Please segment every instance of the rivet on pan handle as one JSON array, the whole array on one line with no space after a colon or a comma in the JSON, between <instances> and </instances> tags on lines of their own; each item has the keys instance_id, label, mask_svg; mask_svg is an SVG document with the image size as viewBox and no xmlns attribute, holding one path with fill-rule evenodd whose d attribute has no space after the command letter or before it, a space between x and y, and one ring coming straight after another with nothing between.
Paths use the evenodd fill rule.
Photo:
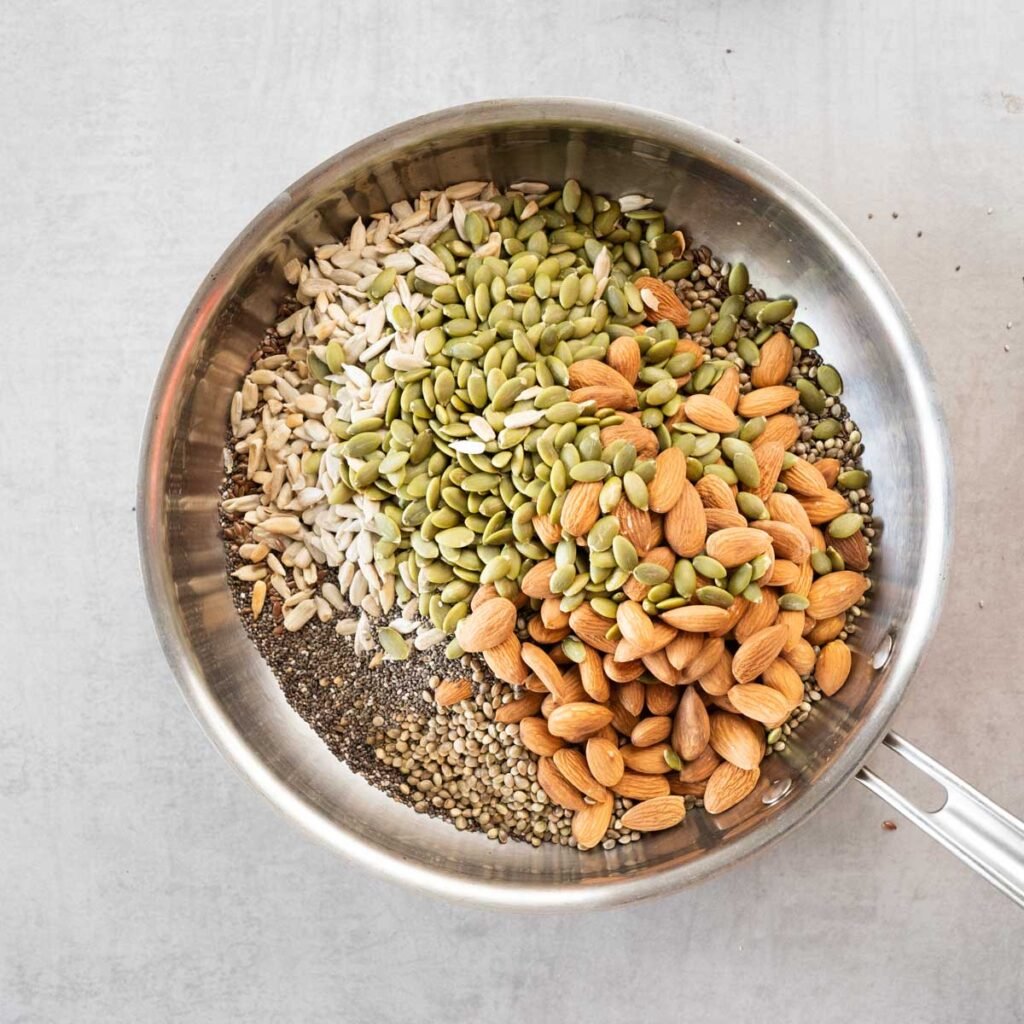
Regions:
<instances>
[{"instance_id":1,"label":"rivet on pan handle","mask_svg":"<svg viewBox=\"0 0 1024 1024\"><path fill-rule=\"evenodd\" d=\"M1024 907L1024 824L959 778L922 751L895 733L890 732L883 740L884 745L910 762L945 789L946 797L943 806L935 812L923 811L867 767L861 767L857 779L1018 904Z\"/></svg>"}]
</instances>

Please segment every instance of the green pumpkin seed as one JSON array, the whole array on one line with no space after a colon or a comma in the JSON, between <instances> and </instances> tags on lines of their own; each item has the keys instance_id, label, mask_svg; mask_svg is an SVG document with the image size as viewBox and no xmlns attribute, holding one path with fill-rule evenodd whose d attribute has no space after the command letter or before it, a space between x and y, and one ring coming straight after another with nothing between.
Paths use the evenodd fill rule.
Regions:
<instances>
[{"instance_id":1,"label":"green pumpkin seed","mask_svg":"<svg viewBox=\"0 0 1024 1024\"><path fill-rule=\"evenodd\" d=\"M696 590L696 596L699 602L703 604L723 608L730 608L734 601L734 597L726 590L720 587L710 585L701 587Z\"/></svg>"},{"instance_id":2,"label":"green pumpkin seed","mask_svg":"<svg viewBox=\"0 0 1024 1024\"><path fill-rule=\"evenodd\" d=\"M809 606L809 602L808 598L802 595L794 593L788 593L781 596L778 602L780 610L785 611L805 611Z\"/></svg>"},{"instance_id":3,"label":"green pumpkin seed","mask_svg":"<svg viewBox=\"0 0 1024 1024\"><path fill-rule=\"evenodd\" d=\"M614 516L606 515L597 521L588 533L587 540L588 549L592 552L601 552L610 549L615 538L619 533L620 526L618 521Z\"/></svg>"},{"instance_id":4,"label":"green pumpkin seed","mask_svg":"<svg viewBox=\"0 0 1024 1024\"><path fill-rule=\"evenodd\" d=\"M838 485L844 489L850 490L855 489L859 490L866 487L870 478L869 474L865 471L857 469L843 471L839 474L837 480Z\"/></svg>"},{"instance_id":5,"label":"green pumpkin seed","mask_svg":"<svg viewBox=\"0 0 1024 1024\"><path fill-rule=\"evenodd\" d=\"M743 592L741 596L750 603L755 604L760 604L764 598L760 588L756 582L751 582Z\"/></svg>"},{"instance_id":6,"label":"green pumpkin seed","mask_svg":"<svg viewBox=\"0 0 1024 1024\"><path fill-rule=\"evenodd\" d=\"M635 471L631 470L623 476L623 487L627 498L634 507L645 510L649 507L649 498L647 485L640 475Z\"/></svg>"},{"instance_id":7,"label":"green pumpkin seed","mask_svg":"<svg viewBox=\"0 0 1024 1024\"><path fill-rule=\"evenodd\" d=\"M833 571L832 563L829 557L825 551L813 551L810 556L810 563L814 572L818 575L825 575Z\"/></svg>"},{"instance_id":8,"label":"green pumpkin seed","mask_svg":"<svg viewBox=\"0 0 1024 1024\"><path fill-rule=\"evenodd\" d=\"M732 466L736 476L743 485L752 489L759 487L761 479L760 469L753 454L741 451L732 459Z\"/></svg>"},{"instance_id":9,"label":"green pumpkin seed","mask_svg":"<svg viewBox=\"0 0 1024 1024\"><path fill-rule=\"evenodd\" d=\"M760 361L760 354L757 346L750 338L742 337L736 343L736 352L743 360L748 367L755 367L759 365Z\"/></svg>"},{"instance_id":10,"label":"green pumpkin seed","mask_svg":"<svg viewBox=\"0 0 1024 1024\"><path fill-rule=\"evenodd\" d=\"M815 440L826 440L836 437L842 430L842 426L840 422L833 418L827 418L820 421L813 429L812 435Z\"/></svg>"},{"instance_id":11,"label":"green pumpkin seed","mask_svg":"<svg viewBox=\"0 0 1024 1024\"><path fill-rule=\"evenodd\" d=\"M662 380L648 388L644 393L644 400L651 406L660 406L674 397L677 392L677 386L674 379L671 378Z\"/></svg>"},{"instance_id":12,"label":"green pumpkin seed","mask_svg":"<svg viewBox=\"0 0 1024 1024\"><path fill-rule=\"evenodd\" d=\"M606 515L612 513L618 504L622 497L622 481L617 477L612 477L606 480L599 495L599 509Z\"/></svg>"},{"instance_id":13,"label":"green pumpkin seed","mask_svg":"<svg viewBox=\"0 0 1024 1024\"><path fill-rule=\"evenodd\" d=\"M663 752L663 757L666 764L672 771L681 771L683 767L683 763L678 754L670 747L666 747Z\"/></svg>"},{"instance_id":14,"label":"green pumpkin seed","mask_svg":"<svg viewBox=\"0 0 1024 1024\"><path fill-rule=\"evenodd\" d=\"M729 578L727 588L730 594L737 596L741 594L752 582L753 569L751 563L745 563L735 569Z\"/></svg>"},{"instance_id":15,"label":"green pumpkin seed","mask_svg":"<svg viewBox=\"0 0 1024 1024\"><path fill-rule=\"evenodd\" d=\"M605 597L595 597L590 600L591 608L598 614L607 619L615 620L618 606L615 602Z\"/></svg>"},{"instance_id":16,"label":"green pumpkin seed","mask_svg":"<svg viewBox=\"0 0 1024 1024\"><path fill-rule=\"evenodd\" d=\"M573 480L584 482L598 482L604 480L611 471L611 467L605 463L594 460L581 462L571 468L569 474Z\"/></svg>"},{"instance_id":17,"label":"green pumpkin seed","mask_svg":"<svg viewBox=\"0 0 1024 1024\"><path fill-rule=\"evenodd\" d=\"M472 530L464 526L453 526L438 533L435 539L438 543L447 547L459 549L468 547L475 542L475 535Z\"/></svg>"},{"instance_id":18,"label":"green pumpkin seed","mask_svg":"<svg viewBox=\"0 0 1024 1024\"><path fill-rule=\"evenodd\" d=\"M731 486L738 483L738 477L735 471L731 467L721 464L703 465L703 475L713 475L718 476Z\"/></svg>"},{"instance_id":19,"label":"green pumpkin seed","mask_svg":"<svg viewBox=\"0 0 1024 1024\"><path fill-rule=\"evenodd\" d=\"M796 302L791 299L780 299L769 302L760 309L756 316L757 323L761 325L774 325L788 318L796 310Z\"/></svg>"},{"instance_id":20,"label":"green pumpkin seed","mask_svg":"<svg viewBox=\"0 0 1024 1024\"><path fill-rule=\"evenodd\" d=\"M807 325L801 322L796 322L790 329L790 335L794 342L803 350L814 350L818 345L818 338L814 331Z\"/></svg>"},{"instance_id":21,"label":"green pumpkin seed","mask_svg":"<svg viewBox=\"0 0 1024 1024\"><path fill-rule=\"evenodd\" d=\"M691 311L687 329L691 334L699 334L705 330L710 320L711 311L706 307L701 307Z\"/></svg>"},{"instance_id":22,"label":"green pumpkin seed","mask_svg":"<svg viewBox=\"0 0 1024 1024\"><path fill-rule=\"evenodd\" d=\"M751 561L752 571L752 579L756 581L763 577L766 572L770 569L774 561L772 555L766 553L758 556Z\"/></svg>"},{"instance_id":23,"label":"green pumpkin seed","mask_svg":"<svg viewBox=\"0 0 1024 1024\"><path fill-rule=\"evenodd\" d=\"M573 663L580 664L586 659L586 645L575 636L568 636L562 641L561 646L563 652Z\"/></svg>"},{"instance_id":24,"label":"green pumpkin seed","mask_svg":"<svg viewBox=\"0 0 1024 1024\"><path fill-rule=\"evenodd\" d=\"M745 265L741 262L737 262L731 269L728 276L727 283L728 289L731 295L741 295L746 291L749 286L749 274Z\"/></svg>"},{"instance_id":25,"label":"green pumpkin seed","mask_svg":"<svg viewBox=\"0 0 1024 1024\"><path fill-rule=\"evenodd\" d=\"M673 568L672 579L674 590L681 598L688 600L695 591L697 582L694 567L688 559L680 559Z\"/></svg>"},{"instance_id":26,"label":"green pumpkin seed","mask_svg":"<svg viewBox=\"0 0 1024 1024\"><path fill-rule=\"evenodd\" d=\"M825 410L825 396L811 381L805 378L799 378L795 383L800 396L800 402L807 411L817 415Z\"/></svg>"},{"instance_id":27,"label":"green pumpkin seed","mask_svg":"<svg viewBox=\"0 0 1024 1024\"><path fill-rule=\"evenodd\" d=\"M830 560L830 562L834 571L843 571L845 568L845 561L840 553L832 546L826 547L826 554Z\"/></svg>"},{"instance_id":28,"label":"green pumpkin seed","mask_svg":"<svg viewBox=\"0 0 1024 1024\"><path fill-rule=\"evenodd\" d=\"M639 562L638 555L632 543L621 535L614 538L612 544L612 551L617 567L627 573L633 572Z\"/></svg>"},{"instance_id":29,"label":"green pumpkin seed","mask_svg":"<svg viewBox=\"0 0 1024 1024\"><path fill-rule=\"evenodd\" d=\"M405 660L409 655L409 645L403 636L396 629L389 627L382 627L377 630L377 638L386 655L393 660Z\"/></svg>"},{"instance_id":30,"label":"green pumpkin seed","mask_svg":"<svg viewBox=\"0 0 1024 1024\"><path fill-rule=\"evenodd\" d=\"M727 574L726 568L717 560L707 555L701 554L692 559L692 563L693 567L698 574L707 578L716 580L725 578Z\"/></svg>"},{"instance_id":31,"label":"green pumpkin seed","mask_svg":"<svg viewBox=\"0 0 1024 1024\"><path fill-rule=\"evenodd\" d=\"M737 325L737 320L735 316L727 314L720 316L711 333L711 341L716 346L724 346L733 339Z\"/></svg>"},{"instance_id":32,"label":"green pumpkin seed","mask_svg":"<svg viewBox=\"0 0 1024 1024\"><path fill-rule=\"evenodd\" d=\"M827 531L830 536L836 539L845 539L850 537L861 530L864 524L864 519L862 515L852 512L841 515L832 520L828 526Z\"/></svg>"},{"instance_id":33,"label":"green pumpkin seed","mask_svg":"<svg viewBox=\"0 0 1024 1024\"><path fill-rule=\"evenodd\" d=\"M741 513L749 520L765 520L770 518L768 511L764 503L755 493L740 491L736 496L737 505Z\"/></svg>"},{"instance_id":34,"label":"green pumpkin seed","mask_svg":"<svg viewBox=\"0 0 1024 1024\"><path fill-rule=\"evenodd\" d=\"M748 443L752 442L763 433L767 425L767 419L763 416L758 416L747 421L740 430L739 435L740 439Z\"/></svg>"},{"instance_id":35,"label":"green pumpkin seed","mask_svg":"<svg viewBox=\"0 0 1024 1024\"><path fill-rule=\"evenodd\" d=\"M838 371L832 366L828 364L823 364L818 367L816 376L817 384L827 395L835 397L841 395L843 388L843 384L842 379Z\"/></svg>"},{"instance_id":36,"label":"green pumpkin seed","mask_svg":"<svg viewBox=\"0 0 1024 1024\"><path fill-rule=\"evenodd\" d=\"M659 564L647 562L640 563L632 570L632 574L637 581L647 586L653 587L663 583L668 579L669 573L667 569Z\"/></svg>"}]
</instances>

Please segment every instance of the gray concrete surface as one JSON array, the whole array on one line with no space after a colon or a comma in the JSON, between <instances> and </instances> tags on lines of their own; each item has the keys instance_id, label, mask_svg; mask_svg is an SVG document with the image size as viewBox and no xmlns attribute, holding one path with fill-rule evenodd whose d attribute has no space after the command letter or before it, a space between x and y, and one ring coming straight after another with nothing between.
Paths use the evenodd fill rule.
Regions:
<instances>
[{"instance_id":1,"label":"gray concrete surface","mask_svg":"<svg viewBox=\"0 0 1024 1024\"><path fill-rule=\"evenodd\" d=\"M917 5L907 0L575 4L167 3L12 0L0 6L0 217L2 568L0 595L0 1021L284 1021L603 1020L1001 1022L1022 1020L1022 913L909 825L883 832L887 809L854 783L790 840L695 892L594 916L515 917L445 904L395 887L338 861L289 828L219 760L180 700L152 631L137 568L132 504L139 429L163 347L199 279L234 234L284 185L348 142L418 112L491 95L582 94L657 107L738 138L800 179L847 221L880 261L915 318L933 363L949 417L959 505L952 584L936 641L898 717L898 728L1016 813L1023 814L1020 530L1024 364L1024 211L1019 194L1024 151L1024 17L1013 0Z\"/></svg>"}]
</instances>

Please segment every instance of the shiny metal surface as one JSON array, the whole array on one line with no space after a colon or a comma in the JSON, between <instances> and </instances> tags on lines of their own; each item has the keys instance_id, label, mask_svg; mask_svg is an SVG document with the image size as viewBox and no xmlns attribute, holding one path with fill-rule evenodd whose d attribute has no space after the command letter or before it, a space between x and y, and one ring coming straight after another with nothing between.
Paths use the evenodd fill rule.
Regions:
<instances>
[{"instance_id":1,"label":"shiny metal surface","mask_svg":"<svg viewBox=\"0 0 1024 1024\"><path fill-rule=\"evenodd\" d=\"M577 100L494 101L450 110L401 124L342 152L305 176L264 210L222 256L196 294L171 343L154 392L140 471L138 517L142 564L157 629L187 701L219 750L287 817L336 850L396 879L456 898L517 907L597 906L654 896L706 878L776 839L800 822L855 772L884 733L932 630L944 586L951 509L944 429L927 367L906 316L877 266L843 225L807 192L769 164L719 136L668 117L617 105ZM723 260L744 259L760 287L800 298L802 317L818 330L826 357L844 374L848 405L864 430L876 504L885 529L869 613L863 617L852 678L836 698L820 704L748 800L715 819L694 813L681 828L624 847L582 855L559 847L500 846L395 805L345 769L289 707L237 620L226 583L216 517L221 450L229 399L285 288L280 269L284 262L361 215L422 189L470 178L561 180L573 175L598 193L647 192L698 242L706 241ZM896 638L891 658L879 672L870 667L871 655L889 632ZM782 798L767 805L762 799L782 778L793 783Z\"/></svg>"}]
</instances>

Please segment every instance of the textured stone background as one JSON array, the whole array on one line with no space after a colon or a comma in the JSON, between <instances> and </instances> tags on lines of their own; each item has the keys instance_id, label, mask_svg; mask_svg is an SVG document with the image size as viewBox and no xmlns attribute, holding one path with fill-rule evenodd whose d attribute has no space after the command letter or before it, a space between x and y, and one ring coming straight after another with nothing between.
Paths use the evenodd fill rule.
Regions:
<instances>
[{"instance_id":1,"label":"textured stone background","mask_svg":"<svg viewBox=\"0 0 1024 1024\"><path fill-rule=\"evenodd\" d=\"M247 3L11 0L0 6L0 225L0 305L5 313L0 391L3 575L0 597L0 1021L277 1021L608 1020L791 1021L1011 1022L1024 1016L1020 982L1022 913L909 825L883 832L886 807L854 783L790 839L698 891L594 916L515 917L453 906L392 886L338 861L290 828L226 767L189 716L160 654L139 581L132 507L139 431L164 346L201 276L248 219L292 180L331 153L388 124L445 105L501 95L580 94L656 107L736 137L798 178L848 222L880 262L911 311L934 366L950 423L958 505L954 574L936 641L897 718L897 727L1017 814L1024 813L1021 770L1023 576L1019 570L1024 368L1024 217L1019 188L1024 155L1024 16L1011 0L919 5L906 0L665 3Z\"/></svg>"}]
</instances>

